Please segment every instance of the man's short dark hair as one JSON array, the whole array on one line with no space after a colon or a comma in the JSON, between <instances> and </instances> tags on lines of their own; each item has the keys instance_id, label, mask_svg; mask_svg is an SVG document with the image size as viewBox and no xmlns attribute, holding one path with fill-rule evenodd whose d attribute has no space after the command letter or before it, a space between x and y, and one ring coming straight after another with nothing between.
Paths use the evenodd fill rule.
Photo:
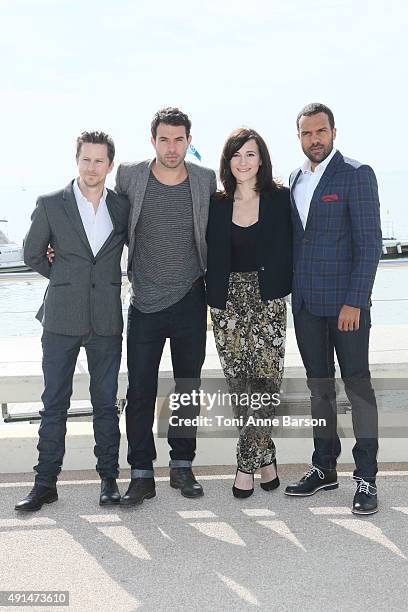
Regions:
<instances>
[{"instance_id":1,"label":"man's short dark hair","mask_svg":"<svg viewBox=\"0 0 408 612\"><path fill-rule=\"evenodd\" d=\"M189 137L191 128L191 122L187 115L181 111L177 108L173 107L167 107L159 110L154 116L151 125L151 133L154 140L156 140L158 124L163 123L168 125L179 126L184 126L185 128L187 138Z\"/></svg>"},{"instance_id":2,"label":"man's short dark hair","mask_svg":"<svg viewBox=\"0 0 408 612\"><path fill-rule=\"evenodd\" d=\"M115 154L115 147L113 139L107 134L101 131L83 131L77 139L76 158L78 159L81 149L83 143L101 144L105 144L107 147L107 152L110 164L113 162Z\"/></svg>"},{"instance_id":3,"label":"man's short dark hair","mask_svg":"<svg viewBox=\"0 0 408 612\"><path fill-rule=\"evenodd\" d=\"M331 129L334 129L335 123L333 112L325 105L321 103L315 103L311 103L306 105L299 113L296 120L297 128L299 132L299 124L301 116L311 116L320 113L324 113L328 116L329 122Z\"/></svg>"}]
</instances>

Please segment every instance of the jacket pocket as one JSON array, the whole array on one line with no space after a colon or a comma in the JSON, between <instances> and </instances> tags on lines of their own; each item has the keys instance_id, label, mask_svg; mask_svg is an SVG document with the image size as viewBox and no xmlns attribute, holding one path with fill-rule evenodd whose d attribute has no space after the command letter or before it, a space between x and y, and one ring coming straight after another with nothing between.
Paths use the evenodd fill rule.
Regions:
<instances>
[{"instance_id":1,"label":"jacket pocket","mask_svg":"<svg viewBox=\"0 0 408 612\"><path fill-rule=\"evenodd\" d=\"M116 286L120 286L118 287L122 286L122 283L120 282L111 282L111 285Z\"/></svg>"},{"instance_id":2,"label":"jacket pocket","mask_svg":"<svg viewBox=\"0 0 408 612\"><path fill-rule=\"evenodd\" d=\"M69 286L71 285L71 282L55 283L52 282L51 285L52 287L56 287Z\"/></svg>"}]
</instances>

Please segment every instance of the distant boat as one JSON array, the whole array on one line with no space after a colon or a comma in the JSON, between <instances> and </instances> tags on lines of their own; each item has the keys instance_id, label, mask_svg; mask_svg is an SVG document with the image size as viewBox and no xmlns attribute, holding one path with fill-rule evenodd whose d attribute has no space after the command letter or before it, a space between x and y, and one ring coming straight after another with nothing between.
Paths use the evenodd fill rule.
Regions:
<instances>
[{"instance_id":1,"label":"distant boat","mask_svg":"<svg viewBox=\"0 0 408 612\"><path fill-rule=\"evenodd\" d=\"M382 250L381 259L408 258L408 240L404 240L393 238L383 237L382 244Z\"/></svg>"},{"instance_id":2,"label":"distant boat","mask_svg":"<svg viewBox=\"0 0 408 612\"><path fill-rule=\"evenodd\" d=\"M397 238L395 234L393 221L390 217L390 212L388 208L386 211L386 218L382 220L382 248L381 259L393 259L408 258L408 239Z\"/></svg>"},{"instance_id":3,"label":"distant boat","mask_svg":"<svg viewBox=\"0 0 408 612\"><path fill-rule=\"evenodd\" d=\"M9 241L7 236L0 228L0 273L7 272L20 272L31 270L24 262L23 255L23 247ZM6 219L0 219L0 223L7 223Z\"/></svg>"}]
</instances>

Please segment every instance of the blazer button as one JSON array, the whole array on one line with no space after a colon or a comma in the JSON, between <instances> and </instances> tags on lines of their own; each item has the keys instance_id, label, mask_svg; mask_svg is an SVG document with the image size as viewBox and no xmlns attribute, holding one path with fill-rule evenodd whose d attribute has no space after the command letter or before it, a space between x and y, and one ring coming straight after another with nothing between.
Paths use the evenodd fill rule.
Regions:
<instances>
[{"instance_id":1,"label":"blazer button","mask_svg":"<svg viewBox=\"0 0 408 612\"><path fill-rule=\"evenodd\" d=\"M95 288L95 284L93 282L92 287L93 288Z\"/></svg>"},{"instance_id":2,"label":"blazer button","mask_svg":"<svg viewBox=\"0 0 408 612\"><path fill-rule=\"evenodd\" d=\"M264 271L265 269L264 265L263 267L262 265L260 268L260 271Z\"/></svg>"},{"instance_id":3,"label":"blazer button","mask_svg":"<svg viewBox=\"0 0 408 612\"><path fill-rule=\"evenodd\" d=\"M306 244L310 243L310 240L306 238L304 238L303 241L304 244Z\"/></svg>"}]
</instances>

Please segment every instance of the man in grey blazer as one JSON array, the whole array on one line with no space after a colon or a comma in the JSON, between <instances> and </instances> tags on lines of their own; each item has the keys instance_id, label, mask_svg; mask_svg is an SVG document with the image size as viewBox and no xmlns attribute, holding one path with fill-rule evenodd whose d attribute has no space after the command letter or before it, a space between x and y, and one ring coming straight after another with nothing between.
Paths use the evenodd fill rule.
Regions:
<instances>
[{"instance_id":1,"label":"man in grey blazer","mask_svg":"<svg viewBox=\"0 0 408 612\"><path fill-rule=\"evenodd\" d=\"M153 461L157 458L152 432L158 381L159 366L166 338L170 338L172 362L177 393L190 393L199 387L201 371L205 356L206 332L206 299L203 278L206 267L206 231L210 196L216 189L216 177L214 171L185 161L185 156L191 139L189 118L177 108L166 108L156 112L151 127L151 141L156 153L155 160L120 165L117 172L116 190L128 196L132 207L129 222L129 277L132 283L132 296L128 316L127 358L129 379L126 413L126 423L128 442L128 461L131 467L131 481L127 492L121 499L121 505L135 505L155 496ZM168 440L170 447L170 485L180 490L185 497L197 497L203 494L202 486L196 481L192 469L196 446L196 427L186 425L184 420L198 416L199 407L193 402L174 411L168 430Z\"/></svg>"},{"instance_id":2,"label":"man in grey blazer","mask_svg":"<svg viewBox=\"0 0 408 612\"><path fill-rule=\"evenodd\" d=\"M58 499L56 484L65 451L66 418L72 392L73 376L80 347L85 346L88 361L95 441L96 468L101 478L100 505L118 504L120 497L117 485L120 432L116 404L117 385L121 356L123 325L121 295L121 254L126 240L129 211L129 200L105 188L106 175L112 170L115 150L113 140L104 132L83 132L77 140L77 161L79 178L71 181L65 189L40 197L32 216L32 222L24 244L24 262L50 281L41 307L37 315L42 325L43 368L45 387L42 397L44 406L39 432L39 454L34 487L27 497L16 505L16 510L39 510L44 503L51 503ZM55 258L52 264L48 261L46 252L49 245L55 250Z\"/></svg>"}]
</instances>

